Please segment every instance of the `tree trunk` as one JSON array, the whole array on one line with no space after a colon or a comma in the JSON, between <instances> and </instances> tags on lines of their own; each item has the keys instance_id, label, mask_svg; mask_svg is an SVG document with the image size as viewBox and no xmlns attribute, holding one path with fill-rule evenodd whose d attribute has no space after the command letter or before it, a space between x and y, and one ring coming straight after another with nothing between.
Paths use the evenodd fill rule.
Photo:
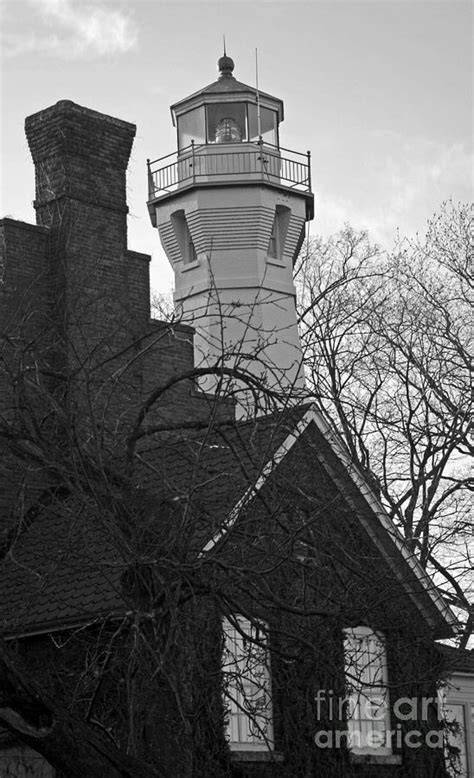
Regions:
<instances>
[{"instance_id":1,"label":"tree trunk","mask_svg":"<svg viewBox=\"0 0 474 778\"><path fill-rule=\"evenodd\" d=\"M16 735L20 741L28 745L44 756L52 766L69 778L138 778L160 778L163 774L153 767L135 759L119 749L102 733L91 724L73 718L61 704L54 701L27 678L17 659L13 660L4 645L0 647L0 722Z\"/></svg>"}]
</instances>

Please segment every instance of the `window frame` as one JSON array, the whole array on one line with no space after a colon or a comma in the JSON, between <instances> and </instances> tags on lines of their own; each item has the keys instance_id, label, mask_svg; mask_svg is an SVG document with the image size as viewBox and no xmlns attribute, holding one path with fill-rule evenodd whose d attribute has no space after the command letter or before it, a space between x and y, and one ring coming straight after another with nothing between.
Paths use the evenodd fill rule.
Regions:
<instances>
[{"instance_id":1,"label":"window frame","mask_svg":"<svg viewBox=\"0 0 474 778\"><path fill-rule=\"evenodd\" d=\"M289 207L277 204L275 208L273 222L267 249L267 261L271 264L284 264L284 253L291 214L291 210Z\"/></svg>"},{"instance_id":2,"label":"window frame","mask_svg":"<svg viewBox=\"0 0 474 778\"><path fill-rule=\"evenodd\" d=\"M446 762L449 762L449 749L454 746L459 752L454 764L449 767L455 766L456 774L460 778L468 778L472 766L473 758L470 747L470 728L474 728L474 702L457 697L450 699L449 688L455 685L452 678L443 689L438 690L438 704L439 718L449 725L456 723L459 731L453 732L449 728L444 731L444 739L445 745L444 749Z\"/></svg>"},{"instance_id":3,"label":"window frame","mask_svg":"<svg viewBox=\"0 0 474 778\"><path fill-rule=\"evenodd\" d=\"M187 221L184 209L178 209L171 214L170 219L174 234L179 248L181 261L185 270L189 266L195 266L198 261L198 256Z\"/></svg>"},{"instance_id":4,"label":"window frame","mask_svg":"<svg viewBox=\"0 0 474 778\"><path fill-rule=\"evenodd\" d=\"M268 646L268 624L261 621L254 622L239 614L222 620L223 641L222 662L222 672L224 684L225 722L226 739L231 751L274 752L273 703L271 681L270 652ZM245 710L247 704L250 709L255 703L247 703L245 697L248 690L258 704L257 694L265 698L263 713ZM244 673L248 676L241 682L242 670L238 665L245 661ZM251 687L257 687L256 693ZM252 664L256 658L256 665ZM238 733L237 738L232 735Z\"/></svg>"},{"instance_id":5,"label":"window frame","mask_svg":"<svg viewBox=\"0 0 474 778\"><path fill-rule=\"evenodd\" d=\"M347 689L347 698L346 717L348 746L352 753L359 755L389 756L393 754L390 735L391 731L390 704L386 647L384 635L368 627L362 625L344 629L344 667ZM374 736L384 732L383 744L377 745L373 744ZM382 716L368 715L368 709L375 704L377 710L382 712ZM360 664L357 654L362 647L362 657L367 656L368 661ZM379 646L377 653L372 652L371 642L377 642ZM350 742L355 736L357 732L359 743ZM356 640L362 646L353 646ZM375 722L383 724L381 726L374 726ZM371 742L367 743L367 737Z\"/></svg>"}]
</instances>

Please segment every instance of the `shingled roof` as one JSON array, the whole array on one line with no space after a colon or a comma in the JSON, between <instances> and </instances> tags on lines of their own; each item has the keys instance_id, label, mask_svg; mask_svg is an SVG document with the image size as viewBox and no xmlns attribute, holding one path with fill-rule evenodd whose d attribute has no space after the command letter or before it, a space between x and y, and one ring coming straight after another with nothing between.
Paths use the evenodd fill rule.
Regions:
<instances>
[{"instance_id":1,"label":"shingled roof","mask_svg":"<svg viewBox=\"0 0 474 778\"><path fill-rule=\"evenodd\" d=\"M222 424L199 434L182 433L166 440L158 440L141 449L138 470L131 499L145 500L147 511L130 510L129 525L119 531L111 513L97 506L77 505L72 499L66 504L40 513L32 526L18 537L3 562L0 572L0 628L7 634L29 634L91 621L100 616L125 614L134 604L128 600L122 577L136 563L150 564L157 558L161 564L167 553L171 563L180 543L197 556L215 548L272 475L277 479L281 464L292 453L295 484L286 486L289 491L297 487L299 469L317 462L321 479L341 496L359 520L361 528L379 556L438 637L450 637L457 622L416 559L405 546L401 537L362 475L352 463L342 443L317 411L307 406L244 422Z\"/></svg>"},{"instance_id":2,"label":"shingled roof","mask_svg":"<svg viewBox=\"0 0 474 778\"><path fill-rule=\"evenodd\" d=\"M124 614L131 606L124 593L121 577L130 564L131 555L127 551L127 540L106 513L92 505L84 506L71 499L39 513L32 525L17 537L0 566L0 630L7 634L32 634L86 622L105 614ZM214 536L223 519L258 480L307 410L307 405L288 411L245 422L220 425L209 431L193 435L186 433L148 445L142 449L136 486L137 492L147 494L156 505L155 521L160 522L160 506L171 503L193 505L194 516L199 513L199 522L194 521L195 543L202 547Z\"/></svg>"},{"instance_id":3,"label":"shingled roof","mask_svg":"<svg viewBox=\"0 0 474 778\"><path fill-rule=\"evenodd\" d=\"M445 645L440 645L439 648L441 652L446 658L449 667L453 673L464 674L474 674L474 649L460 649L453 646Z\"/></svg>"}]
</instances>

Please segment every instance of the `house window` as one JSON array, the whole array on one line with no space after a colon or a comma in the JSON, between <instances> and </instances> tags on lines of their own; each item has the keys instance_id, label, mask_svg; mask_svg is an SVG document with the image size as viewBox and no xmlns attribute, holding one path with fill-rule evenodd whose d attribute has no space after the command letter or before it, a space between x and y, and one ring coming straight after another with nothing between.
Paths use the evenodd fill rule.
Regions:
<instances>
[{"instance_id":1,"label":"house window","mask_svg":"<svg viewBox=\"0 0 474 778\"><path fill-rule=\"evenodd\" d=\"M390 739L390 720L386 652L383 637L369 628L361 626L345 630L344 649L346 680L348 692L347 724L348 728L348 745L355 754L373 754L382 755L391 754Z\"/></svg>"},{"instance_id":2,"label":"house window","mask_svg":"<svg viewBox=\"0 0 474 778\"><path fill-rule=\"evenodd\" d=\"M273 748L272 706L269 661L269 654L267 646L267 626L263 624L255 625L241 615L229 620L225 618L223 624L224 638L223 661L224 688L226 712L226 736L231 750L253 750L267 751Z\"/></svg>"},{"instance_id":3,"label":"house window","mask_svg":"<svg viewBox=\"0 0 474 778\"><path fill-rule=\"evenodd\" d=\"M445 759L451 774L460 778L467 778L471 773L469 769L469 758L467 744L469 740L469 705L461 702L452 702L449 698L451 693L458 694L455 682L451 687L438 693L438 699L440 715L449 726L445 733ZM474 733L474 703L471 703L471 725Z\"/></svg>"}]
</instances>

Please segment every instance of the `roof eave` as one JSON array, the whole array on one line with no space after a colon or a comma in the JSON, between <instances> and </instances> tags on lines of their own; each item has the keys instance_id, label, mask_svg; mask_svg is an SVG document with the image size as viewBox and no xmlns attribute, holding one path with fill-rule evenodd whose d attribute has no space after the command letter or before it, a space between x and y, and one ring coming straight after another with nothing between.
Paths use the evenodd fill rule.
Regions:
<instances>
[{"instance_id":1,"label":"roof eave","mask_svg":"<svg viewBox=\"0 0 474 778\"><path fill-rule=\"evenodd\" d=\"M256 104L258 94L258 99L262 106L278 112L278 122L281 123L284 119L284 106L282 100L262 91L243 83L233 79L232 82L234 89L226 88L212 88L220 86L221 79L193 93L187 97L171 105L170 110L174 127L177 116L189 109L200 106L206 102L219 102L223 97L250 100Z\"/></svg>"},{"instance_id":2,"label":"roof eave","mask_svg":"<svg viewBox=\"0 0 474 778\"><path fill-rule=\"evenodd\" d=\"M417 558L408 549L400 532L390 519L379 499L362 474L354 464L337 433L331 428L317 408L312 406L306 412L263 470L256 484L250 487L230 512L222 527L200 553L207 553L222 540L237 520L242 510L262 487L274 470L298 441L311 422L313 422L353 482L377 521L375 525L361 517L359 508L354 506L357 513L371 539L384 557L407 594L417 607L432 631L433 637L437 639L451 638L459 632L460 625L454 614L434 586L432 580L423 569ZM384 537L390 541L398 559L394 559L385 553L379 538L382 529L384 533ZM403 562L405 570L400 569L399 561Z\"/></svg>"},{"instance_id":3,"label":"roof eave","mask_svg":"<svg viewBox=\"0 0 474 778\"><path fill-rule=\"evenodd\" d=\"M401 575L401 581L412 600L416 601L420 609L433 630L434 637L438 639L452 637L459 633L460 627L458 619L444 600L417 558L408 548L400 531L391 520L379 498L356 465L352 462L348 453L338 434L332 429L319 411L314 407L306 413L316 425L321 433L329 443L334 453L341 462L349 476L355 484L371 511L399 554L409 571L414 576L420 587L420 591L415 591L411 588L408 575ZM370 527L366 527L370 534L374 535ZM420 601L425 598L425 602Z\"/></svg>"}]
</instances>

